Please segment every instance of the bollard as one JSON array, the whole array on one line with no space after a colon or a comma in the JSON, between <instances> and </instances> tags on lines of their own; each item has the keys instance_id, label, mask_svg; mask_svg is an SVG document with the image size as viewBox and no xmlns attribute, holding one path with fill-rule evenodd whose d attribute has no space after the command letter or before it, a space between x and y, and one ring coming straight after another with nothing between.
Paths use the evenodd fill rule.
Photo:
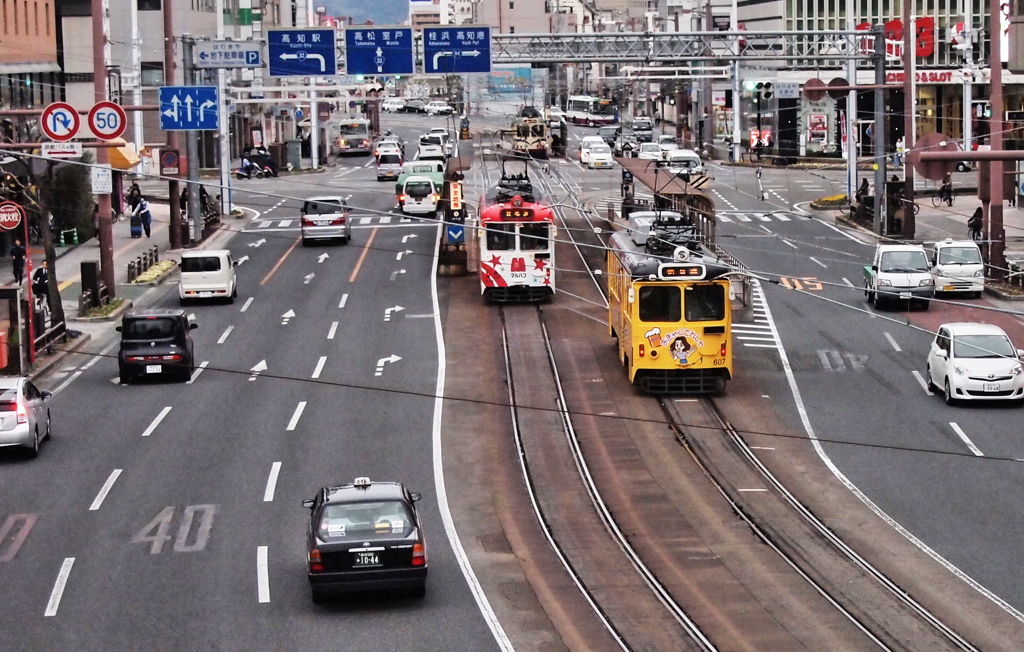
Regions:
<instances>
[{"instance_id":1,"label":"bollard","mask_svg":"<svg viewBox=\"0 0 1024 652\"><path fill-rule=\"evenodd\" d=\"M154 263L159 262L159 254L158 247L154 245L153 250L153 257Z\"/></svg>"},{"instance_id":2,"label":"bollard","mask_svg":"<svg viewBox=\"0 0 1024 652\"><path fill-rule=\"evenodd\" d=\"M129 261L127 269L127 282L132 282L136 279L135 263L134 261Z\"/></svg>"}]
</instances>

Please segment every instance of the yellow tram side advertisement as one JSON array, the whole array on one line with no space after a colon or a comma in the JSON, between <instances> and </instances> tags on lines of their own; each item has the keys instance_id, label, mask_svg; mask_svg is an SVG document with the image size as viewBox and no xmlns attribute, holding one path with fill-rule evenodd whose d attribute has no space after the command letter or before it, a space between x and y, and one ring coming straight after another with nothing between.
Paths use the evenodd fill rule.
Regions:
<instances>
[{"instance_id":1,"label":"yellow tram side advertisement","mask_svg":"<svg viewBox=\"0 0 1024 652\"><path fill-rule=\"evenodd\" d=\"M631 382L648 392L660 394L697 394L722 392L733 373L731 330L732 320L729 273L734 271L703 250L687 217L668 211L652 211L631 216L629 230L618 232L611 237L607 256L608 272L609 327L611 336L617 339L618 354Z\"/></svg>"}]
</instances>

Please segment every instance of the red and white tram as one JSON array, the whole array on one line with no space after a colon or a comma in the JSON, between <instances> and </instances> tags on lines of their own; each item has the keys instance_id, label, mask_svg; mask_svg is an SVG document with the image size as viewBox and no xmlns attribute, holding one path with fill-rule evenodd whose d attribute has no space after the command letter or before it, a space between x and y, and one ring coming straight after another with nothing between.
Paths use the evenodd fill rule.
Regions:
<instances>
[{"instance_id":1,"label":"red and white tram","mask_svg":"<svg viewBox=\"0 0 1024 652\"><path fill-rule=\"evenodd\" d=\"M550 207L538 201L524 169L523 174L515 175L504 174L496 189L483 199L480 217L479 260L481 291L486 300L495 302L544 301L554 294L555 286L555 234L554 213Z\"/></svg>"}]
</instances>

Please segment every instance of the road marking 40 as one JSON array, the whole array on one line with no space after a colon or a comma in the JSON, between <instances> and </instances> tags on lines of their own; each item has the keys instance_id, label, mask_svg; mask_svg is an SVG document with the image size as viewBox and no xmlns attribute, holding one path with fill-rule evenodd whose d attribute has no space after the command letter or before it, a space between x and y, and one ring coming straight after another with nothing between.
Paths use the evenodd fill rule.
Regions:
<instances>
[{"instance_id":1,"label":"road marking 40","mask_svg":"<svg viewBox=\"0 0 1024 652\"><path fill-rule=\"evenodd\" d=\"M204 550L210 536L217 505L207 504L205 505L193 505L185 507L173 546L173 552L192 552ZM162 510L132 538L132 543L150 543L150 554L160 554L166 541L171 541L170 530L175 511L175 506L168 506ZM199 516L198 526L194 527L197 512ZM194 528L195 534L191 536Z\"/></svg>"}]
</instances>

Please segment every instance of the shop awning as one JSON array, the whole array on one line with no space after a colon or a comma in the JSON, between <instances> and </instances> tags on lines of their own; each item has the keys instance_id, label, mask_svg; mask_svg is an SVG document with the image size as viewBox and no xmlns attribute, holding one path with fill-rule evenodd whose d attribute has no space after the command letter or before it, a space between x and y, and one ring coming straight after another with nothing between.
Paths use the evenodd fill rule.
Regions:
<instances>
[{"instance_id":1,"label":"shop awning","mask_svg":"<svg viewBox=\"0 0 1024 652\"><path fill-rule=\"evenodd\" d=\"M134 144L130 143L126 143L118 147L108 148L108 160L110 165L113 169L125 171L129 170L141 162L141 159L135 150Z\"/></svg>"}]
</instances>

